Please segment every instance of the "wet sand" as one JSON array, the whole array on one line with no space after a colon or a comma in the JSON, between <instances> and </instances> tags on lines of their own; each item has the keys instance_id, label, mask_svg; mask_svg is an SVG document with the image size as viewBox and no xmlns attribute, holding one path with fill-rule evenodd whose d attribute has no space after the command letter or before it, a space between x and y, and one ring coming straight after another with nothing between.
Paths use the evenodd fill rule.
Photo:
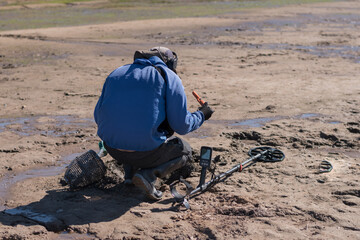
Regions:
<instances>
[{"instance_id":1,"label":"wet sand","mask_svg":"<svg viewBox=\"0 0 360 240\"><path fill-rule=\"evenodd\" d=\"M360 187L359 183L360 133L359 104L360 100L359 63L360 1L341 1L332 3L304 4L264 9L254 9L211 17L164 19L81 26L9 31L0 31L0 99L0 211L0 237L6 239L360 239ZM166 46L177 52L179 59L179 74L185 87L190 111L195 111L199 105L190 93L195 89L217 112L198 130L182 137L194 148L195 170L187 180L195 187L199 180L198 154L201 146L212 146L216 173L223 172L248 158L248 150L260 146L269 146L282 150L286 157L281 163L258 163L216 185L208 191L190 200L191 210L185 211L172 206L173 200L166 182L158 183L164 191L164 199L158 202L148 202L140 190L123 185L123 173L109 156L103 158L108 168L106 176L101 182L81 190L71 192L61 181L65 167L74 157L90 149L97 150L98 139L92 114L106 76L117 67L132 62L134 50L150 48L159 45ZM324 159L332 163L334 169L328 173L319 173L319 166Z\"/></svg>"}]
</instances>

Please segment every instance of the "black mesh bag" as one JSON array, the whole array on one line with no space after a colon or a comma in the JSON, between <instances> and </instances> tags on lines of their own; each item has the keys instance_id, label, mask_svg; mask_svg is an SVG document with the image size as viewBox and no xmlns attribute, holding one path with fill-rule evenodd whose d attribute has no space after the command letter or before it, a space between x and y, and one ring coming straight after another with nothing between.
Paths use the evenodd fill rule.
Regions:
<instances>
[{"instance_id":1,"label":"black mesh bag","mask_svg":"<svg viewBox=\"0 0 360 240\"><path fill-rule=\"evenodd\" d=\"M103 162L99 156L93 150L89 150L89 151L74 159L69 165L65 173L64 178L67 183L71 189L76 189L81 188L96 182L100 180L105 174L106 168Z\"/></svg>"}]
</instances>

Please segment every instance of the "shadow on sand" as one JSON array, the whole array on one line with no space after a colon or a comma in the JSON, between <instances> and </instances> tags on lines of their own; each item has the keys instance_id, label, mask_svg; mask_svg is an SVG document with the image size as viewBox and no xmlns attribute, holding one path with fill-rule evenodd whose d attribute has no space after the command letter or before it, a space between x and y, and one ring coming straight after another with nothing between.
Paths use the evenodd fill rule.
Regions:
<instances>
[{"instance_id":1,"label":"shadow on sand","mask_svg":"<svg viewBox=\"0 0 360 240\"><path fill-rule=\"evenodd\" d=\"M92 223L108 222L118 218L125 214L128 210L138 205L144 201L144 197L140 190L120 184L116 189L106 189L88 188L77 191L70 191L65 189L48 191L46 196L39 201L30 203L30 204L11 209L7 209L0 213L0 222L5 225L13 226L19 224L27 226L34 225L43 225L48 231L58 232L66 230L70 225L80 225ZM26 218L19 221L19 216Z\"/></svg>"}]
</instances>

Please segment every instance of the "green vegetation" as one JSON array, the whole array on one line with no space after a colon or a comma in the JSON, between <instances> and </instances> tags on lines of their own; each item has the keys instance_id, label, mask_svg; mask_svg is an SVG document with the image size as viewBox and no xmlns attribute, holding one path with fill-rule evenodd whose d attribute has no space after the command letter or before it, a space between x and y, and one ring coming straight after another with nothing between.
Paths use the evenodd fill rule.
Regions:
<instances>
[{"instance_id":1,"label":"green vegetation","mask_svg":"<svg viewBox=\"0 0 360 240\"><path fill-rule=\"evenodd\" d=\"M18 29L39 28L59 26L65 26L82 25L104 23L118 21L125 21L143 19L176 18L179 17L193 17L212 16L241 11L249 8L264 7L274 7L292 4L322 2L328 2L332 0L271 0L229 1L199 0L186 0L182 1L176 0L137 0L133 1L127 0L110 0L107 1L84 5L75 5L69 4L62 7L48 7L32 9L28 8L9 10L0 10L0 31ZM53 0L47 1L35 0L25 1L25 2L39 3L43 2L62 3L72 3L76 1L72 0ZM24 1L15 1L19 3Z\"/></svg>"},{"instance_id":2,"label":"green vegetation","mask_svg":"<svg viewBox=\"0 0 360 240\"><path fill-rule=\"evenodd\" d=\"M9 1L4 1L0 2L0 6L15 6L19 5L38 4L50 4L56 3L65 4L69 4L79 2L89 2L94 0L7 0Z\"/></svg>"}]
</instances>

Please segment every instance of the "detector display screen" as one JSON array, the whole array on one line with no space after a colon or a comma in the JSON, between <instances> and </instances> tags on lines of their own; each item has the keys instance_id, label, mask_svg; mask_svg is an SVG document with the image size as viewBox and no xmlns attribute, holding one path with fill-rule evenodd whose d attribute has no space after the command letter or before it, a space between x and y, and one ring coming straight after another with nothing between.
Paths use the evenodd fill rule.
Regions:
<instances>
[{"instance_id":1,"label":"detector display screen","mask_svg":"<svg viewBox=\"0 0 360 240\"><path fill-rule=\"evenodd\" d=\"M200 166L205 167L209 167L211 162L212 154L212 148L208 147L203 147L205 146L201 147L200 156Z\"/></svg>"}]
</instances>

